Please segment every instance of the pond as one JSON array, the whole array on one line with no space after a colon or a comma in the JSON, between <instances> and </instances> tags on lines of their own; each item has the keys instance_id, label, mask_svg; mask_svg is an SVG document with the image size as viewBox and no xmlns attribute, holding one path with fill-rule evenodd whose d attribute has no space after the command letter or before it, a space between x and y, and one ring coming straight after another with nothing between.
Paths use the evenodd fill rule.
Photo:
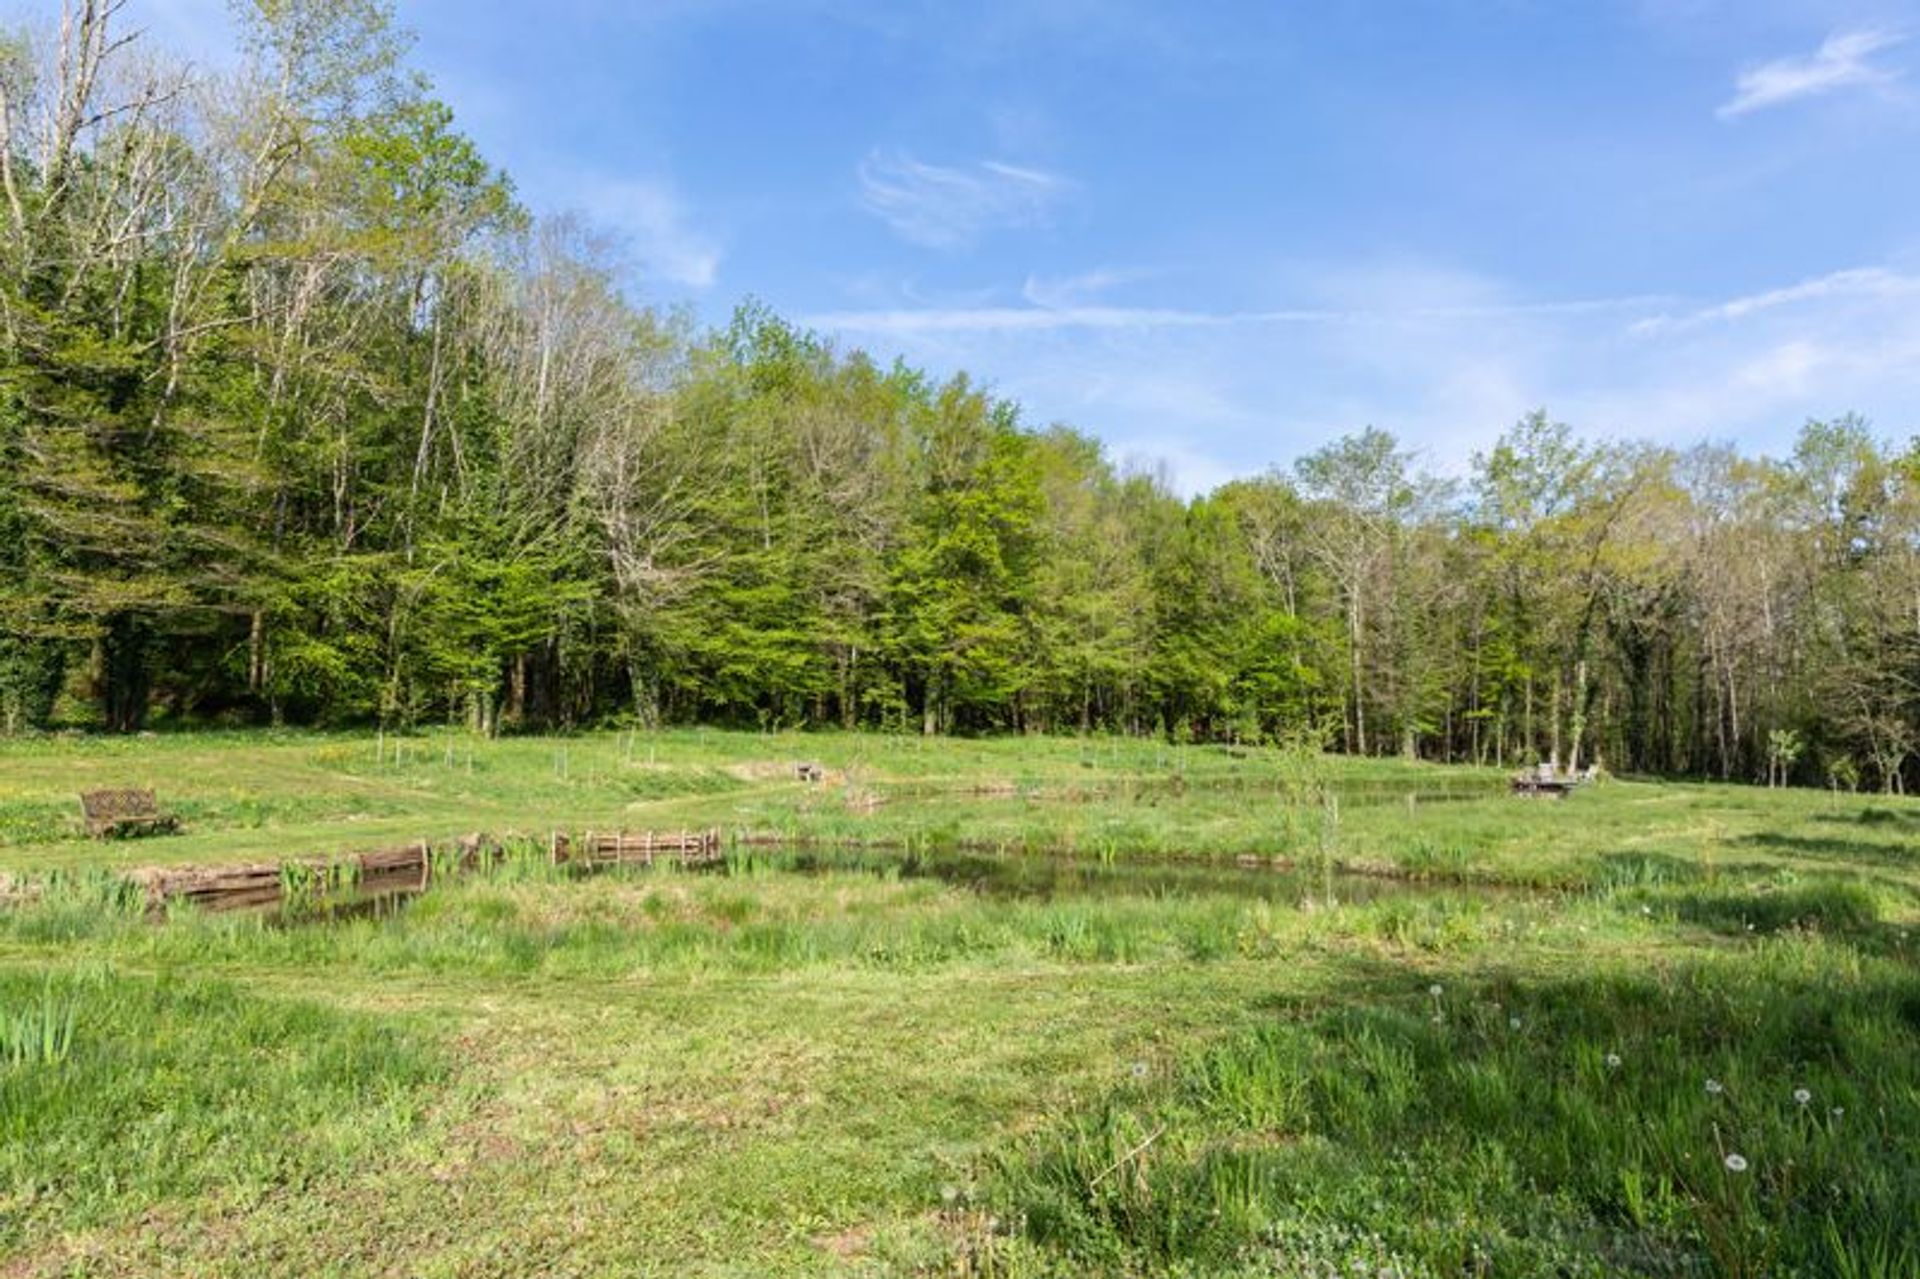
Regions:
<instances>
[{"instance_id":1,"label":"pond","mask_svg":"<svg viewBox=\"0 0 1920 1279\"><path fill-rule=\"evenodd\" d=\"M936 880L988 898L1040 900L1087 898L1183 899L1226 896L1293 906L1362 903L1386 898L1432 893L1433 884L1269 861L1135 860L1012 852L1000 853L961 849L901 850L820 847L797 851L740 852L706 866L683 868L672 873L749 879L768 874L867 874L911 880ZM400 879L372 879L324 892L315 892L253 904L273 926L306 926L396 915L430 887L411 876ZM595 871L582 866L557 872L577 876L609 874L640 876L656 873L636 866Z\"/></svg>"},{"instance_id":2,"label":"pond","mask_svg":"<svg viewBox=\"0 0 1920 1279\"><path fill-rule=\"evenodd\" d=\"M912 879L934 879L989 897L1049 900L1060 898L1188 898L1198 896L1228 896L1284 903L1359 902L1432 891L1432 886L1382 876L1364 875L1261 860L1254 862L1107 859L1031 853L995 853L958 849L900 852L825 849L730 860L716 873L749 874L771 869L807 874L862 872Z\"/></svg>"}]
</instances>

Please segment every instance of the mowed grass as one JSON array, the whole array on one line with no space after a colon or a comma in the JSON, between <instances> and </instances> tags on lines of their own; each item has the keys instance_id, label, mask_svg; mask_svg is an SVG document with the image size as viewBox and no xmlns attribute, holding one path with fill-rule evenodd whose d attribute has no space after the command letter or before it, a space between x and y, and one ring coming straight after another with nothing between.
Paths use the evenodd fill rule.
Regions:
<instances>
[{"instance_id":1,"label":"mowed grass","mask_svg":"<svg viewBox=\"0 0 1920 1279\"><path fill-rule=\"evenodd\" d=\"M74 735L0 741L0 869L213 861L302 854L420 839L449 840L469 832L543 836L555 830L707 828L841 840L925 840L977 835L992 842L1192 852L1276 847L1271 809L1279 779L1271 750L1176 746L1132 739L931 739L851 733L748 733L692 729L492 739L448 732L410 736L252 731L120 738ZM185 826L181 836L104 845L85 838L77 796L84 789L149 786ZM1409 785L1404 764L1341 760L1330 763L1360 802L1401 801ZM1423 791L1449 798L1493 793L1500 779L1491 770L1424 769ZM798 780L801 762L824 769L823 784Z\"/></svg>"},{"instance_id":2,"label":"mowed grass","mask_svg":"<svg viewBox=\"0 0 1920 1279\"><path fill-rule=\"evenodd\" d=\"M488 740L454 732L410 737L272 732L0 740L0 873L307 856L482 832L543 838L555 830L719 828L730 836L767 835L819 842L1024 849L1098 856L1332 858L1354 868L1434 879L1577 886L1697 874L1738 878L1780 871L1920 888L1920 805L1905 799L1694 784L1606 783L1566 803L1510 800L1500 770L1327 757L1317 769L1337 804L1296 821L1297 765L1274 748L1172 745L1132 739L930 739L846 733L780 734L676 730ZM105 843L84 838L76 795L84 788L149 785L186 826L181 836ZM793 766L807 761L827 770L824 783L798 781Z\"/></svg>"},{"instance_id":3,"label":"mowed grass","mask_svg":"<svg viewBox=\"0 0 1920 1279\"><path fill-rule=\"evenodd\" d=\"M1614 782L1557 805L1506 799L1497 773L1332 760L1338 814L1294 812L1280 756L1107 742L905 742L690 733L659 738L477 743L474 773L441 755L375 768L372 739L245 736L0 746L0 783L13 806L74 784L64 761L201 804L185 837L97 847L62 831L5 850L16 876L57 869L0 917L0 1269L45 1275L1484 1274L1908 1275L1920 1271L1920 1005L1913 803L1881 798ZM182 845L214 858L376 844L352 838L377 820L301 806L357 792L357 777L394 801L428 792L416 825L480 796L504 819L455 821L445 831L500 828L516 798L569 826L702 824L908 846L897 850L741 850L721 869L570 876L528 849L489 875L446 884L391 916L287 927L261 916L144 916L113 886L112 867ZM670 792L640 799L573 771L628 767ZM1246 851L1292 859L1292 872L1219 865ZM257 797L256 826L219 797L221 785ZM792 758L822 762L826 784L792 781ZM981 849L1073 849L1066 863ZM564 745L569 776L537 765Z\"/></svg>"}]
</instances>

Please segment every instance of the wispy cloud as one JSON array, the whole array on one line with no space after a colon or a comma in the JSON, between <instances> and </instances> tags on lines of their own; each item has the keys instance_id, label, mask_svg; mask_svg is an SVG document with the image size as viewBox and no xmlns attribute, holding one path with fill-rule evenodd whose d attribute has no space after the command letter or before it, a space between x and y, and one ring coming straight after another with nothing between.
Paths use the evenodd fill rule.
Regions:
<instances>
[{"instance_id":1,"label":"wispy cloud","mask_svg":"<svg viewBox=\"0 0 1920 1279\"><path fill-rule=\"evenodd\" d=\"M1151 273L1141 270L1101 267L1064 277L1044 277L1029 275L1021 289L1021 297L1034 306L1051 309L1070 308L1088 304L1118 287L1147 277Z\"/></svg>"},{"instance_id":2,"label":"wispy cloud","mask_svg":"<svg viewBox=\"0 0 1920 1279\"><path fill-rule=\"evenodd\" d=\"M1717 109L1719 118L1731 119L1773 106L1842 89L1884 84L1897 78L1901 72L1868 61L1875 54L1905 42L1906 34L1889 29L1870 28L1832 33L1813 54L1776 59L1744 70L1736 79L1735 96Z\"/></svg>"},{"instance_id":3,"label":"wispy cloud","mask_svg":"<svg viewBox=\"0 0 1920 1279\"><path fill-rule=\"evenodd\" d=\"M705 289L714 284L724 253L715 238L693 226L683 200L671 184L656 180L621 179L589 183L582 196L588 212L626 238L644 273L692 289Z\"/></svg>"},{"instance_id":4,"label":"wispy cloud","mask_svg":"<svg viewBox=\"0 0 1920 1279\"><path fill-rule=\"evenodd\" d=\"M891 309L823 312L804 317L807 324L820 329L893 336L942 334L1044 332L1077 329L1134 329L1230 325L1258 318L1251 315L1219 314L1183 310L1088 306L1058 307L1018 306Z\"/></svg>"},{"instance_id":5,"label":"wispy cloud","mask_svg":"<svg viewBox=\"0 0 1920 1279\"><path fill-rule=\"evenodd\" d=\"M1115 440L1107 450L1124 473L1139 473L1156 477L1168 490L1188 499L1212 491L1236 478L1238 469L1206 450L1195 448L1189 441L1170 438Z\"/></svg>"},{"instance_id":6,"label":"wispy cloud","mask_svg":"<svg viewBox=\"0 0 1920 1279\"><path fill-rule=\"evenodd\" d=\"M1820 299L1887 298L1920 294L1920 276L1905 274L1881 266L1840 270L1783 287L1738 296L1676 316L1664 314L1641 319L1630 327L1635 335L1649 335L1741 319L1781 307Z\"/></svg>"},{"instance_id":7,"label":"wispy cloud","mask_svg":"<svg viewBox=\"0 0 1920 1279\"><path fill-rule=\"evenodd\" d=\"M1407 264L1331 268L1308 276L1301 308L1239 311L1100 305L1098 271L1075 289L1072 276L1020 292L1072 304L880 308L809 317L810 324L937 369L986 371L1037 420L1066 420L1108 439L1116 457L1165 457L1180 491L1204 490L1229 474L1252 474L1370 423L1393 431L1441 471L1456 471L1520 414L1541 404L1593 434L1686 445L1704 438L1737 438L1755 449L1781 449L1804 419L1858 409L1904 431L1920 401L1920 272L1910 260L1893 260L1686 304L1670 295L1535 301L1516 298L1501 280Z\"/></svg>"},{"instance_id":8,"label":"wispy cloud","mask_svg":"<svg viewBox=\"0 0 1920 1279\"><path fill-rule=\"evenodd\" d=\"M1075 188L1071 180L1056 173L989 160L959 168L922 163L904 152L875 151L861 163L858 172L863 204L903 239L928 247L947 250L968 247L989 230L1045 226L1058 202Z\"/></svg>"},{"instance_id":9,"label":"wispy cloud","mask_svg":"<svg viewBox=\"0 0 1920 1279\"><path fill-rule=\"evenodd\" d=\"M820 312L804 317L805 323L818 329L890 336L945 334L1047 332L1067 330L1129 330L1210 328L1264 325L1360 325L1417 321L1483 320L1637 310L1672 300L1649 295L1539 302L1492 302L1399 306L1388 302L1376 307L1304 307L1241 311L1221 311L1054 303L1071 296L1029 281L1022 293L1035 305L959 307L887 308Z\"/></svg>"}]
</instances>

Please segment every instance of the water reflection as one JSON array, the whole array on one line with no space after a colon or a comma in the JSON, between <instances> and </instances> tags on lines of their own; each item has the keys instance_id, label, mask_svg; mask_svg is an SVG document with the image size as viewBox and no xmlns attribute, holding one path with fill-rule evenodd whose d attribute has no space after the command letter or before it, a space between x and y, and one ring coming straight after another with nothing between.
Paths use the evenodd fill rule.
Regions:
<instances>
[{"instance_id":1,"label":"water reflection","mask_svg":"<svg viewBox=\"0 0 1920 1279\"><path fill-rule=\"evenodd\" d=\"M811 850L783 857L728 863L736 873L760 866L806 874L861 872L942 881L985 896L1022 899L1229 896L1257 900L1295 902L1305 899L1362 902L1418 890L1416 886L1392 879L1289 865L1110 860L1026 853L999 854L967 850L922 851L888 854L865 851Z\"/></svg>"}]
</instances>

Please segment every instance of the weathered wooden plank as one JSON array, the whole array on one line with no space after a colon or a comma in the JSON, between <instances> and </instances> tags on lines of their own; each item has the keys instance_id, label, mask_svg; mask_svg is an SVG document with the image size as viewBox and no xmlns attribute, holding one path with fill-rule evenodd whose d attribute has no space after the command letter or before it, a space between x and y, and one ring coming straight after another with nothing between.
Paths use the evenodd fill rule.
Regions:
<instances>
[{"instance_id":1,"label":"weathered wooden plank","mask_svg":"<svg viewBox=\"0 0 1920 1279\"><path fill-rule=\"evenodd\" d=\"M414 845L327 856L209 867L157 868L131 876L144 887L150 907L158 908L171 901L190 901L211 910L266 905L286 899L289 883L299 886L301 897L363 896L382 892L424 892L436 872L431 846L424 840ZM575 860L589 866L632 864L651 865L662 859L690 862L718 859L725 845L718 829L703 831L590 832L576 844L567 834L554 832L549 849L555 865ZM504 855L504 845L476 832L457 842L458 855L441 866L470 871L490 864Z\"/></svg>"}]
</instances>

